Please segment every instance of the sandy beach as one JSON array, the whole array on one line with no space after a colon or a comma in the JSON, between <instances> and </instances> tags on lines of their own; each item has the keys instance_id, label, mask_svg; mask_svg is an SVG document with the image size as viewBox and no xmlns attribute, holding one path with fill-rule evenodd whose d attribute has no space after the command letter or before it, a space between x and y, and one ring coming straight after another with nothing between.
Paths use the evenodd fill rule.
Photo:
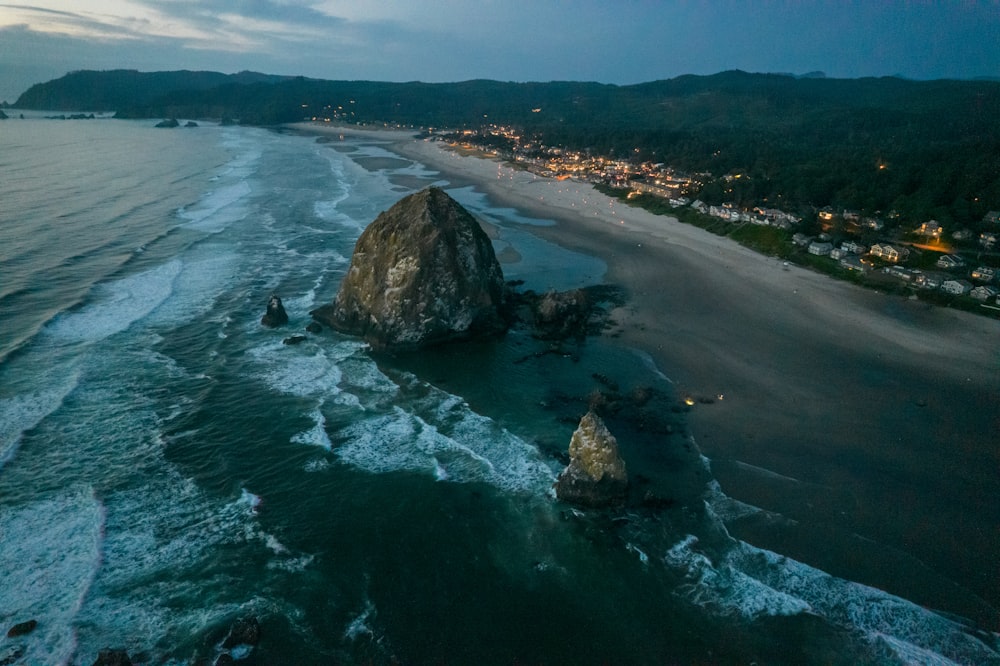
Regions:
<instances>
[{"instance_id":1,"label":"sandy beach","mask_svg":"<svg viewBox=\"0 0 1000 666\"><path fill-rule=\"evenodd\" d=\"M374 132L362 133L397 154L438 170L451 184L472 184L486 193L492 202L557 224L530 228L530 232L564 247L597 257L608 263L607 282L625 288L629 302L614 313L619 343L648 353L681 395L697 399L689 415L690 428L727 496L766 511L735 513L726 519L733 536L804 561L830 573L873 585L922 603L972 617L995 630L1000 629L1000 583L995 574L1000 545L1000 322L870 291L753 252L732 241L610 199L583 183L547 179L493 160L459 155L436 142L414 140L408 133ZM358 130L301 124L297 131L359 135Z\"/></svg>"}]
</instances>

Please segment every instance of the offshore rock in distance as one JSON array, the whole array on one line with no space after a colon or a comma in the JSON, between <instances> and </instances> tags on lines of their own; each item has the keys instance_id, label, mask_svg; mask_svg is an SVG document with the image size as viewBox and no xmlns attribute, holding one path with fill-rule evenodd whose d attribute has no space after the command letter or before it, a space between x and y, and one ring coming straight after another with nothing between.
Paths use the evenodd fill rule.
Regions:
<instances>
[{"instance_id":1,"label":"offshore rock in distance","mask_svg":"<svg viewBox=\"0 0 1000 666\"><path fill-rule=\"evenodd\" d=\"M503 312L506 297L503 275L489 238L469 212L439 188L431 187L406 197L378 216L361 235L356 245L348 272L333 303L311 312L316 319L341 332L361 336L375 348L416 348L452 340L497 334L506 330L507 324Z\"/></svg>"},{"instance_id":2,"label":"offshore rock in distance","mask_svg":"<svg viewBox=\"0 0 1000 666\"><path fill-rule=\"evenodd\" d=\"M581 420L577 429L573 434L569 448L570 462L557 479L555 488L557 499L594 508L621 505L625 501L628 482L625 464L619 454L617 442L600 417L590 410Z\"/></svg>"},{"instance_id":3,"label":"offshore rock in distance","mask_svg":"<svg viewBox=\"0 0 1000 666\"><path fill-rule=\"evenodd\" d=\"M281 299L276 295L272 294L269 298L265 314L262 316L261 323L262 325L274 328L288 323L288 316L283 306Z\"/></svg>"}]
</instances>

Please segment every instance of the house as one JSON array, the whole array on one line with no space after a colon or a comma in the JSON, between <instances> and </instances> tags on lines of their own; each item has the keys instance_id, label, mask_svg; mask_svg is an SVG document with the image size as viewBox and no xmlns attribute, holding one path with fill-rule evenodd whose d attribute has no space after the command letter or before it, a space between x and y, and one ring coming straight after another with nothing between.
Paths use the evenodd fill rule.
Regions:
<instances>
[{"instance_id":1,"label":"house","mask_svg":"<svg viewBox=\"0 0 1000 666\"><path fill-rule=\"evenodd\" d=\"M904 281L915 281L915 279L919 273L918 272L902 266L895 265L891 266L888 266L883 269L885 273Z\"/></svg>"},{"instance_id":2,"label":"house","mask_svg":"<svg viewBox=\"0 0 1000 666\"><path fill-rule=\"evenodd\" d=\"M955 241L965 241L971 239L973 233L968 229L963 229L965 228L954 231L951 235Z\"/></svg>"},{"instance_id":3,"label":"house","mask_svg":"<svg viewBox=\"0 0 1000 666\"><path fill-rule=\"evenodd\" d=\"M833 248L829 254L830 258L835 260L839 260L848 255L852 253L840 247L841 248Z\"/></svg>"},{"instance_id":4,"label":"house","mask_svg":"<svg viewBox=\"0 0 1000 666\"><path fill-rule=\"evenodd\" d=\"M848 270L861 272L863 273L869 271L871 267L867 264L857 255L849 254L839 260L840 266Z\"/></svg>"},{"instance_id":5,"label":"house","mask_svg":"<svg viewBox=\"0 0 1000 666\"><path fill-rule=\"evenodd\" d=\"M796 245L802 247L806 247L811 243L813 239L805 234L800 232L794 234L792 238L792 242Z\"/></svg>"},{"instance_id":6,"label":"house","mask_svg":"<svg viewBox=\"0 0 1000 666\"><path fill-rule=\"evenodd\" d=\"M819 219L826 221L829 221L833 219L834 215L833 209L828 206L820 210L818 214Z\"/></svg>"},{"instance_id":7,"label":"house","mask_svg":"<svg viewBox=\"0 0 1000 666\"><path fill-rule=\"evenodd\" d=\"M916 233L922 236L935 239L940 238L943 230L940 224L935 220L931 220L921 224L917 229Z\"/></svg>"},{"instance_id":8,"label":"house","mask_svg":"<svg viewBox=\"0 0 1000 666\"><path fill-rule=\"evenodd\" d=\"M958 255L953 255L945 254L938 258L936 262L936 267L944 269L953 269L963 267L965 264L964 260Z\"/></svg>"},{"instance_id":9,"label":"house","mask_svg":"<svg viewBox=\"0 0 1000 666\"><path fill-rule=\"evenodd\" d=\"M860 254L867 252L868 248L867 246L852 240L842 242L841 247L844 250L851 253Z\"/></svg>"},{"instance_id":10,"label":"house","mask_svg":"<svg viewBox=\"0 0 1000 666\"><path fill-rule=\"evenodd\" d=\"M989 224L1000 224L1000 211L990 211L985 214L983 221Z\"/></svg>"},{"instance_id":11,"label":"house","mask_svg":"<svg viewBox=\"0 0 1000 666\"><path fill-rule=\"evenodd\" d=\"M979 266L971 272L971 279L983 282L992 282L996 274L996 269L984 266Z\"/></svg>"},{"instance_id":12,"label":"house","mask_svg":"<svg viewBox=\"0 0 1000 666\"><path fill-rule=\"evenodd\" d=\"M992 232L984 232L980 234L979 243L986 249L992 249L1000 239L1000 234Z\"/></svg>"},{"instance_id":13,"label":"house","mask_svg":"<svg viewBox=\"0 0 1000 666\"><path fill-rule=\"evenodd\" d=\"M872 218L866 217L861 220L861 225L868 228L877 231L881 231L884 227L884 223L880 220L876 218Z\"/></svg>"},{"instance_id":14,"label":"house","mask_svg":"<svg viewBox=\"0 0 1000 666\"><path fill-rule=\"evenodd\" d=\"M967 294L972 291L973 285L969 282L963 279L950 279L944 281L941 286L941 290L947 293L957 295L962 295Z\"/></svg>"},{"instance_id":15,"label":"house","mask_svg":"<svg viewBox=\"0 0 1000 666\"><path fill-rule=\"evenodd\" d=\"M969 293L969 295L978 300L985 302L993 298L995 298L1000 291L996 288L984 285L980 285L972 289Z\"/></svg>"},{"instance_id":16,"label":"house","mask_svg":"<svg viewBox=\"0 0 1000 666\"><path fill-rule=\"evenodd\" d=\"M811 254L819 256L825 256L830 255L833 248L832 244L828 242L817 241L811 242L808 246L807 251Z\"/></svg>"},{"instance_id":17,"label":"house","mask_svg":"<svg viewBox=\"0 0 1000 666\"><path fill-rule=\"evenodd\" d=\"M708 205L700 200L695 200L691 205L691 207L700 213L706 214L708 210Z\"/></svg>"},{"instance_id":18,"label":"house","mask_svg":"<svg viewBox=\"0 0 1000 666\"><path fill-rule=\"evenodd\" d=\"M897 247L887 243L880 243L872 246L869 250L870 254L891 262L897 262L904 259L908 256L909 252L906 248Z\"/></svg>"},{"instance_id":19,"label":"house","mask_svg":"<svg viewBox=\"0 0 1000 666\"><path fill-rule=\"evenodd\" d=\"M925 289L932 290L940 288L946 277L935 273L924 273L922 272L914 276L914 284L919 287Z\"/></svg>"}]
</instances>

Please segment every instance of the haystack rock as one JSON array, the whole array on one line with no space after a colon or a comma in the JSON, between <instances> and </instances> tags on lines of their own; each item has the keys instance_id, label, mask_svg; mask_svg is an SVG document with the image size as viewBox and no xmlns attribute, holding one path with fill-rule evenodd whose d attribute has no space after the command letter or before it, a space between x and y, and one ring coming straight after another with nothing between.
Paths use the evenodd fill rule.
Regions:
<instances>
[{"instance_id":1,"label":"haystack rock","mask_svg":"<svg viewBox=\"0 0 1000 666\"><path fill-rule=\"evenodd\" d=\"M470 213L439 188L432 187L406 197L378 216L362 234L356 245L348 272L333 303L311 312L316 319L341 332L361 336L375 348L412 349L452 340L503 333L507 326L503 313L505 290L503 275L490 240Z\"/></svg>"},{"instance_id":2,"label":"haystack rock","mask_svg":"<svg viewBox=\"0 0 1000 666\"><path fill-rule=\"evenodd\" d=\"M603 507L621 505L625 500L628 482L625 464L619 453L617 441L607 428L601 418L593 412L588 412L581 420L572 437L569 448L570 462L557 479L555 486L556 495L560 500L590 507Z\"/></svg>"}]
</instances>

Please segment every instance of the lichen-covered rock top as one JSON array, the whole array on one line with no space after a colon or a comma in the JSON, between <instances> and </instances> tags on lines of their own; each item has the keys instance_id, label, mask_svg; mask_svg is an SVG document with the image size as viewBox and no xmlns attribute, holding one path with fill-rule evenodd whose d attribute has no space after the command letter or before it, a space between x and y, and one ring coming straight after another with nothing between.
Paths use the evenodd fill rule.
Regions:
<instances>
[{"instance_id":1,"label":"lichen-covered rock top","mask_svg":"<svg viewBox=\"0 0 1000 666\"><path fill-rule=\"evenodd\" d=\"M507 328L502 313L505 291L503 275L490 240L470 213L440 189L432 187L406 197L378 216L362 234L356 245L348 271L332 306L325 306L313 312L314 317L339 331L361 336L375 348L412 348L483 334L492 335Z\"/></svg>"},{"instance_id":2,"label":"lichen-covered rock top","mask_svg":"<svg viewBox=\"0 0 1000 666\"><path fill-rule=\"evenodd\" d=\"M600 417L589 411L581 420L571 439L569 448L570 462L560 475L555 486L557 497L561 500L593 507L610 506L624 502L628 483L626 466L620 455L616 438L609 431Z\"/></svg>"}]
</instances>

